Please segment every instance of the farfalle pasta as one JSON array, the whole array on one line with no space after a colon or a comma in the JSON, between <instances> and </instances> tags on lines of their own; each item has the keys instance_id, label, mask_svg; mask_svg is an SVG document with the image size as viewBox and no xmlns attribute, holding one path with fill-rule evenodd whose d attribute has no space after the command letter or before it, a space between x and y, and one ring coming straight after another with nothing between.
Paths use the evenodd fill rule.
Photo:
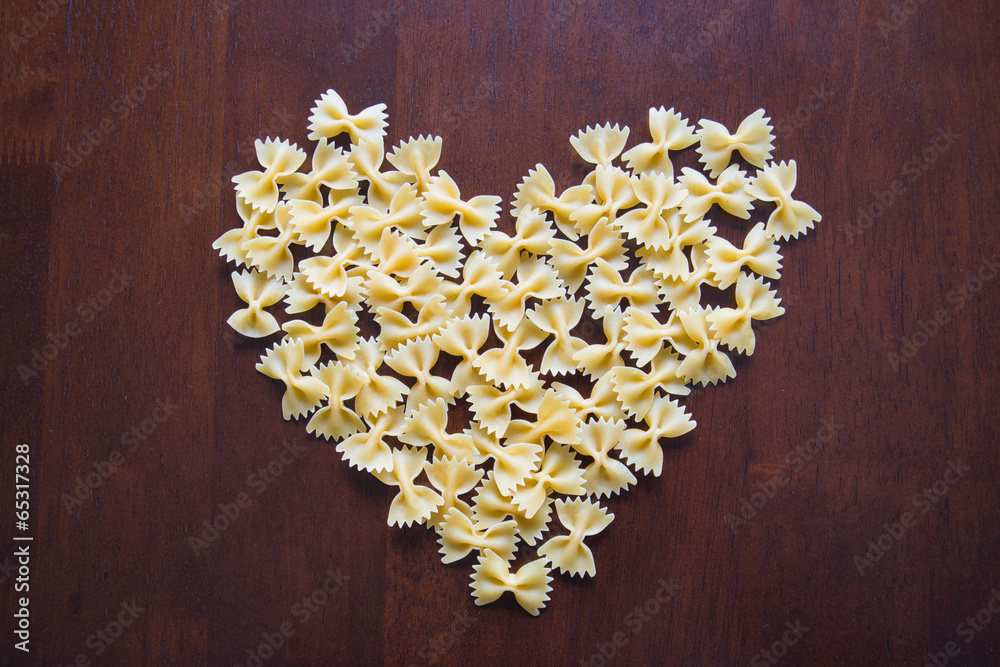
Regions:
<instances>
[{"instance_id":1,"label":"farfalle pasta","mask_svg":"<svg viewBox=\"0 0 1000 667\"><path fill-rule=\"evenodd\" d=\"M773 135L771 131L770 118L766 117L763 109L759 109L741 122L735 133L730 134L723 124L708 120L699 121L700 128L697 132L700 142L697 152L702 156L700 160L708 168L710 177L717 178L729 164L734 150L738 152L747 162L762 168L770 158L773 148Z\"/></svg>"},{"instance_id":2,"label":"farfalle pasta","mask_svg":"<svg viewBox=\"0 0 1000 667\"><path fill-rule=\"evenodd\" d=\"M731 354L753 355L757 341L752 323L784 314L773 282L781 277L781 243L802 236L822 218L811 206L793 198L797 177L796 161L771 162L774 136L763 110L750 114L732 134L721 124L701 119L698 131L678 112L661 107L648 110L649 138L629 148L630 128L609 123L589 127L569 139L581 170L572 182L557 182L541 163L529 169L501 219L501 198L490 194L463 195L455 178L441 169L444 139L426 134L389 144L385 104L351 114L341 95L330 89L317 101L308 122L313 156L284 139L257 141L258 168L233 177L240 226L223 233L212 246L237 269L230 274L239 300L228 324L245 337L271 340L256 369L280 383L283 418L304 420L307 432L332 446L350 467L370 473L387 486L387 524L402 527L421 525L435 532L443 562L470 568L474 602L487 605L508 591L525 610L536 616L549 599L553 574L594 577L603 548L584 541L606 529L614 517L607 508L646 475L661 476L667 444L696 427L680 400L696 385L708 386L736 376ZM694 144L708 174L673 160ZM731 289L730 306L708 306L703 297Z\"/></svg>"},{"instance_id":3,"label":"farfalle pasta","mask_svg":"<svg viewBox=\"0 0 1000 667\"><path fill-rule=\"evenodd\" d=\"M551 213L558 229L570 240L575 240L578 236L570 216L582 206L593 202L594 196L592 187L584 183L567 189L557 197L555 193L555 183L544 165L538 163L534 169L530 169L515 193L511 215L516 218L524 208L531 207L546 213Z\"/></svg>"},{"instance_id":4,"label":"farfalle pasta","mask_svg":"<svg viewBox=\"0 0 1000 667\"><path fill-rule=\"evenodd\" d=\"M555 506L560 522L569 531L569 535L552 537L537 549L539 554L545 557L562 572L581 577L585 575L593 577L597 572L593 554L588 546L583 542L584 538L601 533L615 517L595 502L585 500L571 499L556 501Z\"/></svg>"},{"instance_id":5,"label":"farfalle pasta","mask_svg":"<svg viewBox=\"0 0 1000 667\"><path fill-rule=\"evenodd\" d=\"M256 209L260 209L266 212L274 211L279 201L279 180L296 172L307 156L294 144L290 144L286 141L277 141L269 139L265 141L256 140L255 145L258 160L265 171L249 171L234 177L237 194Z\"/></svg>"},{"instance_id":6,"label":"farfalle pasta","mask_svg":"<svg viewBox=\"0 0 1000 667\"><path fill-rule=\"evenodd\" d=\"M652 141L639 144L623 154L623 159L627 161L628 168L638 174L660 172L671 178L674 172L668 151L679 151L689 147L698 141L694 129L680 114L675 112L673 108L665 111L662 106L657 109L650 109L648 123Z\"/></svg>"},{"instance_id":7,"label":"farfalle pasta","mask_svg":"<svg viewBox=\"0 0 1000 667\"><path fill-rule=\"evenodd\" d=\"M253 338L263 338L275 333L280 328L275 316L264 310L280 301L286 294L287 286L276 280L270 279L257 271L232 272L232 279L237 293L242 300L249 305L245 308L234 312L227 322L235 330L242 335Z\"/></svg>"}]
</instances>

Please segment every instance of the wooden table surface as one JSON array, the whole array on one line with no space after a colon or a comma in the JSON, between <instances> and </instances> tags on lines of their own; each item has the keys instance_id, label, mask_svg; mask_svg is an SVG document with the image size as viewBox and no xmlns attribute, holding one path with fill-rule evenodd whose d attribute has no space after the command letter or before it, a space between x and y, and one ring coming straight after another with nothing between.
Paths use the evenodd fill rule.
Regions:
<instances>
[{"instance_id":1,"label":"wooden table surface","mask_svg":"<svg viewBox=\"0 0 1000 667\"><path fill-rule=\"evenodd\" d=\"M353 3L225 1L140 3L2 2L2 84L0 88L0 432L2 649L10 664L225 665L521 664L752 665L992 665L1000 662L1000 606L997 307L1000 12L989 2L643 2ZM566 138L589 124L618 121L644 137L648 108L662 106L732 126L762 106L776 122L776 160L797 160L799 196L824 215L810 235L783 245L786 316L759 330L757 352L739 361L735 380L683 400L699 427L667 447L663 473L609 503L617 519L593 544L599 573L586 581L557 575L548 607L535 619L507 600L480 609L470 596L471 560L443 567L427 529L386 526L390 490L346 465L332 447L280 416L281 387L253 369L264 346L234 339L225 320L239 305L226 267L210 243L238 223L230 176L253 167L252 140L275 134L307 147L308 109L330 87L355 108L386 102L391 143L425 132L444 136L442 164L468 194L510 195L529 168L542 161L555 173L581 175ZM15 450L23 442L30 451L30 525L25 533L14 527ZM30 654L14 649L15 610L29 594ZM17 549L29 544L29 593L17 592Z\"/></svg>"}]
</instances>

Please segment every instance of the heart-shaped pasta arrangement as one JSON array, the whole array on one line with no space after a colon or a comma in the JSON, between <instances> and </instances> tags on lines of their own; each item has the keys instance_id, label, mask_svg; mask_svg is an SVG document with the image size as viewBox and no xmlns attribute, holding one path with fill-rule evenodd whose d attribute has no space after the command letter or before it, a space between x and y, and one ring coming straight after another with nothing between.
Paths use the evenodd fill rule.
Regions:
<instances>
[{"instance_id":1,"label":"heart-shaped pasta arrangement","mask_svg":"<svg viewBox=\"0 0 1000 667\"><path fill-rule=\"evenodd\" d=\"M423 524L436 532L445 564L476 554L471 586L477 605L493 602L508 590L523 608L536 616L549 598L552 569L574 576L595 576L594 555L584 540L604 530L614 518L600 502L636 483L635 473L660 475L664 459L660 441L688 433L696 424L674 397L736 376L729 353L754 353L753 320L768 320L785 312L768 281L780 277L779 242L804 234L821 217L813 208L792 198L797 164L771 162L773 134L762 109L748 116L733 134L716 122L701 120L697 130L672 109L649 110L650 140L624 151L630 130L609 124L584 130L569 140L590 171L581 183L560 191L541 163L526 175L512 201L513 225L497 230L501 199L495 196L463 197L453 177L439 168L441 137L412 137L385 154L385 104L351 115L339 94L330 89L311 110L309 139L317 142L308 172L305 152L286 141L255 142L261 169L234 176L241 227L224 233L213 246L238 268L231 277L246 306L228 319L241 335L259 339L284 334L262 357L256 369L284 385L283 418L308 418L307 431L332 442L348 463L396 489L387 514L389 525ZM714 205L740 219L750 219L755 200L776 204L767 219L751 226L739 247L719 236L706 216ZM687 167L676 178L670 154L695 145L709 176ZM703 306L702 289L730 290L734 307ZM734 151L760 170L752 177L731 161ZM283 300L285 323L266 310ZM358 324L377 335L364 337ZM536 547L533 560L523 547Z\"/></svg>"}]
</instances>

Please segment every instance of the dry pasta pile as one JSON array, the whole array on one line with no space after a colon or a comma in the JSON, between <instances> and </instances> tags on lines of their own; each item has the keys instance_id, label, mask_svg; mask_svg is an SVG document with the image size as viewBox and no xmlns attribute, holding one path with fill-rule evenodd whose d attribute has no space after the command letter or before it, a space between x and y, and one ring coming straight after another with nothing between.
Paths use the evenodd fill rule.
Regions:
<instances>
[{"instance_id":1,"label":"dry pasta pile","mask_svg":"<svg viewBox=\"0 0 1000 667\"><path fill-rule=\"evenodd\" d=\"M305 152L286 141L256 141L261 170L234 176L241 227L224 233L213 246L239 269L231 274L238 296L248 305L228 318L231 326L244 337L263 338L283 334L256 365L260 372L283 383L283 418L309 418L307 430L332 442L349 464L398 489L387 514L389 525L424 524L436 531L445 564L477 552L471 587L479 606L511 592L523 608L536 616L549 598L552 569L575 576L595 576L595 561L585 539L604 530L614 517L599 503L636 483L635 472L660 476L663 460L660 440L682 436L696 425L674 397L736 376L730 353L752 355L756 343L752 321L771 319L785 312L767 279L780 278L779 242L804 234L821 215L793 197L797 164L771 162L773 134L762 109L747 117L733 134L716 122L701 120L697 130L672 109L649 110L650 139L623 153L630 129L609 125L587 128L569 141L591 170L582 183L559 192L544 165L529 171L512 200L513 236L497 230L501 199L492 195L464 199L454 179L439 168L441 137L412 137L385 154L386 115L384 103L351 115L341 97L330 89L311 110L309 139L316 142L308 172ZM739 248L718 235L706 216L714 206L748 220L756 200L775 203L768 218L751 226ZM687 167L676 178L669 153L696 145L708 175ZM702 306L702 287L731 290L734 307ZM517 567L514 557L520 546L536 547L537 558ZM735 151L759 170L751 177L731 160ZM460 403L471 416L464 428L452 426ZM283 301L287 319L282 325L268 309ZM379 334L368 339L359 334L362 319Z\"/></svg>"}]
</instances>

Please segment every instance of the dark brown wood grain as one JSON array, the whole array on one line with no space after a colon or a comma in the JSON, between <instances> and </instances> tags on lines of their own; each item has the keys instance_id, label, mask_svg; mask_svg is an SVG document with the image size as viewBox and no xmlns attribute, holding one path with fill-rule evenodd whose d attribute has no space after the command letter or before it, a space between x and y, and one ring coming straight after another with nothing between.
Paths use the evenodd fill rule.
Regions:
<instances>
[{"instance_id":1,"label":"dark brown wood grain","mask_svg":"<svg viewBox=\"0 0 1000 667\"><path fill-rule=\"evenodd\" d=\"M290 629L265 665L604 664L658 665L923 665L990 665L1000 663L1000 615L968 624L1000 588L996 338L1000 128L1000 15L992 2L720 2L274 3L257 2L91 3L0 2L0 287L0 599L3 657L10 664L222 665L248 665L248 654ZM798 162L797 195L824 215L814 232L784 246L785 317L759 330L756 354L737 363L737 378L684 400L699 426L667 451L663 471L609 504L617 519L593 544L599 573L586 581L557 576L548 607L535 619L507 599L480 609L470 596L471 559L444 567L425 528L393 529L384 523L392 492L343 463L333 447L280 418L280 387L253 369L263 347L229 334L226 319L239 303L212 240L238 223L229 177L252 167L254 138L281 135L305 147L309 108L331 86L354 108L386 102L391 143L425 132L444 136L443 166L468 194L510 195L529 168L541 161L567 185L581 174L566 138L589 124L618 121L645 135L647 109L662 106L732 126L762 106L777 123L776 159ZM14 446L31 449L30 655L14 650ZM240 514L197 554L189 538L234 505ZM68 343L27 380L20 369L63 335ZM136 618L110 644L97 636L134 603ZM889 528L898 534L878 561L861 563L864 556ZM78 503L66 500L93 473L98 489ZM334 593L312 610L300 601L325 586ZM653 603L663 581L680 586L668 603ZM734 522L743 504L764 500L745 523Z\"/></svg>"}]
</instances>

